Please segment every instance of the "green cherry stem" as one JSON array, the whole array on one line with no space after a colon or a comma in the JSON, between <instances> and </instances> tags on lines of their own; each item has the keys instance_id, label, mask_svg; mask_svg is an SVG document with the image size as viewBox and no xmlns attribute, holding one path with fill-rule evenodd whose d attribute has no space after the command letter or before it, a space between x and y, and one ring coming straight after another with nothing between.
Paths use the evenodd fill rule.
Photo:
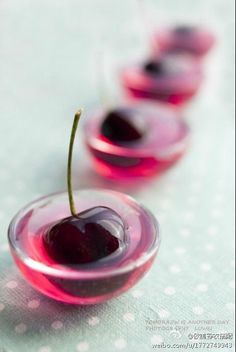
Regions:
<instances>
[{"instance_id":1,"label":"green cherry stem","mask_svg":"<svg viewBox=\"0 0 236 352\"><path fill-rule=\"evenodd\" d=\"M71 132L69 147L68 161L67 168L67 186L69 201L71 214L76 217L78 216L77 213L76 209L73 195L72 180L72 159L74 142L77 129L79 121L83 111L80 109L75 115L73 124Z\"/></svg>"}]
</instances>

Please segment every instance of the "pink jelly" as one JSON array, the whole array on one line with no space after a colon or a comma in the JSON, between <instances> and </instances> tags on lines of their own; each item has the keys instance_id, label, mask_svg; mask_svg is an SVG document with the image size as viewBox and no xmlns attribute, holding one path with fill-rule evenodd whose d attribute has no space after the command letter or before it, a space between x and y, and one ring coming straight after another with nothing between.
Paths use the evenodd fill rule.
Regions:
<instances>
[{"instance_id":1,"label":"pink jelly","mask_svg":"<svg viewBox=\"0 0 236 352\"><path fill-rule=\"evenodd\" d=\"M146 127L146 132L141 140L136 142L119 145L113 143L105 138L101 133L101 126L108 111L102 109L95 112L87 119L85 126L85 141L93 159L95 169L104 176L115 179L131 179L136 177L151 176L163 172L174 164L183 154L188 144L189 130L188 126L180 117L178 112L172 108L166 106L154 104L130 104L125 106L126 110L128 109L132 110L133 116L133 122L135 125L135 113L145 121Z\"/></svg>"},{"instance_id":2,"label":"pink jelly","mask_svg":"<svg viewBox=\"0 0 236 352\"><path fill-rule=\"evenodd\" d=\"M215 43L215 38L213 34L205 28L192 26L180 26L173 28L165 28L156 32L153 36L153 49L154 55L156 52L163 51L165 52L174 51L189 53L198 57L203 57L208 53Z\"/></svg>"},{"instance_id":3,"label":"pink jelly","mask_svg":"<svg viewBox=\"0 0 236 352\"><path fill-rule=\"evenodd\" d=\"M126 93L127 97L133 99L146 99L168 103L175 105L180 105L190 100L198 91L203 80L203 75L202 68L198 60L189 55L174 53L169 54L163 54L159 57L169 69L169 73L156 75L146 71L145 68L145 63L138 63L126 66L121 72L121 81Z\"/></svg>"},{"instance_id":4,"label":"pink jelly","mask_svg":"<svg viewBox=\"0 0 236 352\"><path fill-rule=\"evenodd\" d=\"M43 244L43 236L52 223L71 215L69 206L67 193L61 193L47 196L29 204L18 213L12 221L9 227L9 243L14 260L25 278L35 289L56 300L68 303L85 305L99 303L115 297L125 292L138 282L149 269L154 261L160 245L160 239L157 221L152 214L130 197L126 195L112 191L92 190L85 190L74 193L77 211L81 212L92 207L101 206L113 209L121 218L124 224L126 243L121 249L119 256L109 257L104 261L97 261L84 265L63 265L49 257Z\"/></svg>"}]
</instances>

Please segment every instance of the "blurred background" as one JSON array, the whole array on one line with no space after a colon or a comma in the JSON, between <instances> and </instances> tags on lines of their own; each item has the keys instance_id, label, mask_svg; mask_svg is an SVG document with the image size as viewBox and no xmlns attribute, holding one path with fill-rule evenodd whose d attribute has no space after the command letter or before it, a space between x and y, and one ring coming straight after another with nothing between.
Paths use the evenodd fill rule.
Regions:
<instances>
[{"instance_id":1,"label":"blurred background","mask_svg":"<svg viewBox=\"0 0 236 352\"><path fill-rule=\"evenodd\" d=\"M105 180L94 172L89 155L84 147L82 127L79 132L74 162L74 184L76 188L93 187L103 187L128 192L151 209L161 222L163 242L158 262L148 278L132 293L128 293L120 298L99 308L68 310L63 306L52 302L33 291L21 278L10 257L6 239L7 227L14 213L28 202L42 195L65 189L67 146L72 121L75 111L82 106L85 110L84 120L91 109L99 103L99 85L101 74L100 52L106 52L106 62L107 91L114 103L121 101L121 92L114 68L127 62L130 58L147 55L148 47L145 26L136 1L100 0L20 0L1 0L0 5L0 178L0 346L9 351L23 351L29 340L32 345L31 351L66 351L65 346L71 351L109 351L109 341L124 341L114 347L131 351L151 351L151 344L157 335L166 341L170 337L165 333L150 333L145 330L145 318L161 317L160 311L166 311L174 319L186 318L227 319L232 331L233 277L234 151L234 1L216 0L146 0L149 27L156 28L175 23L193 23L207 25L217 36L217 44L204 62L206 77L204 85L199 95L185 109L184 114L192 129L191 145L187 154L179 164L162 176L142 183L134 187ZM36 313L29 310L28 304L33 299L41 303ZM93 316L99 317L101 323L92 328L87 322ZM53 320L62 321L61 333L52 328ZM204 283L208 288L203 295L195 288ZM176 295L170 297L165 291L169 287L174 287ZM20 335L14 327L22 323L26 328ZM17 288L13 291L7 286L7 282L17 282ZM127 313L131 313L131 325L127 325ZM85 341L88 349L77 346ZM102 333L104 340L99 339Z\"/></svg>"}]
</instances>

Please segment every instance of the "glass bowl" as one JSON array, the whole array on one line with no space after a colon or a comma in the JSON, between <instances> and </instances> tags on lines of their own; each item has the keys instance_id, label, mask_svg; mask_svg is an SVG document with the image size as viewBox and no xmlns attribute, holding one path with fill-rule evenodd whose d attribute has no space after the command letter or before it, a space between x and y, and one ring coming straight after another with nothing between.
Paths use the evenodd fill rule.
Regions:
<instances>
[{"instance_id":1,"label":"glass bowl","mask_svg":"<svg viewBox=\"0 0 236 352\"><path fill-rule=\"evenodd\" d=\"M169 73L156 75L145 71L144 67L144 62L134 62L136 63L126 65L120 72L121 83L127 98L133 100L148 100L172 104L174 106L181 106L193 98L199 90L203 81L203 73L202 66L199 61L189 54L175 53L164 53L159 55L159 58L164 61L169 69Z\"/></svg>"},{"instance_id":2,"label":"glass bowl","mask_svg":"<svg viewBox=\"0 0 236 352\"><path fill-rule=\"evenodd\" d=\"M138 117L142 117L146 125L146 133L141 140L131 144L116 145L104 137L101 133L101 126L108 111L102 108L92 112L86 121L84 128L85 142L88 148L91 153L94 166L97 172L110 179L126 181L141 177L148 177L159 174L168 169L178 161L185 151L187 147L190 133L188 126L182 118L180 112L164 104L140 104L126 103L123 108L135 110ZM135 125L135 113L133 113L134 123Z\"/></svg>"},{"instance_id":3,"label":"glass bowl","mask_svg":"<svg viewBox=\"0 0 236 352\"><path fill-rule=\"evenodd\" d=\"M120 295L137 283L150 268L157 254L160 244L159 226L154 216L145 208L127 195L112 191L102 190L83 190L74 192L75 201L78 212L97 206L105 206L111 208L120 215L124 223L128 243L127 248L119 260L101 265L94 263L87 265L76 265L70 266L57 264L48 256L43 245L42 238L46 228L54 221L70 216L70 212L67 193L59 193L46 196L29 204L17 213L10 224L8 234L9 242L12 255L18 267L28 283L45 295L59 301L67 303L83 305L100 303Z\"/></svg>"},{"instance_id":4,"label":"glass bowl","mask_svg":"<svg viewBox=\"0 0 236 352\"><path fill-rule=\"evenodd\" d=\"M203 27L193 26L181 26L174 28L163 28L162 30L156 31L153 36L153 40L152 44L153 48L153 53L159 54L159 51L170 52L170 51L183 52L188 53L200 58L206 55L211 49L215 43L215 37L210 31Z\"/></svg>"}]
</instances>

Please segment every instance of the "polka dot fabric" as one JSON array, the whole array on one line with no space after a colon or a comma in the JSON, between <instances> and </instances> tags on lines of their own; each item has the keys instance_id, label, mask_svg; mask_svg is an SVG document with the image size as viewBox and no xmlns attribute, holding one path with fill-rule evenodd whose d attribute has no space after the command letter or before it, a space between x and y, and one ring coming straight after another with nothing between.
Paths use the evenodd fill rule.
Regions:
<instances>
[{"instance_id":1,"label":"polka dot fabric","mask_svg":"<svg viewBox=\"0 0 236 352\"><path fill-rule=\"evenodd\" d=\"M233 107L233 50L231 42L233 27L233 3L222 0L168 2L149 0L150 11L157 24L161 22L164 11L170 19L188 17L193 13L210 25L218 36L218 45L205 62L207 77L201 93L185 111L185 115L191 127L192 137L188 153L175 167L159 178L143 182L137 188L106 182L92 171L87 153L83 147L81 130L74 162L74 183L76 188L97 187L109 188L129 193L148 207L159 218L163 240L159 255L150 273L135 288L118 298L101 305L86 307L70 306L56 302L38 293L24 281L13 262L7 245L7 227L13 215L28 202L42 195L65 189L65 171L69 133L74 112L78 107L93 104L97 98L96 76L98 69L93 51L104 34L116 58L123 60L122 55L132 49L142 48L144 41L140 36L140 22L135 20L134 1L115 2L107 0L18 1L0 1L0 65L1 69L0 92L1 139L0 161L0 351L7 352L109 352L114 351L151 352L154 344L182 342L188 342L187 334L179 336L178 332L149 328L153 321L223 320L229 321L227 325L214 326L214 331L233 332L234 297L235 283L234 279L233 222L233 128L234 124Z\"/></svg>"}]
</instances>

